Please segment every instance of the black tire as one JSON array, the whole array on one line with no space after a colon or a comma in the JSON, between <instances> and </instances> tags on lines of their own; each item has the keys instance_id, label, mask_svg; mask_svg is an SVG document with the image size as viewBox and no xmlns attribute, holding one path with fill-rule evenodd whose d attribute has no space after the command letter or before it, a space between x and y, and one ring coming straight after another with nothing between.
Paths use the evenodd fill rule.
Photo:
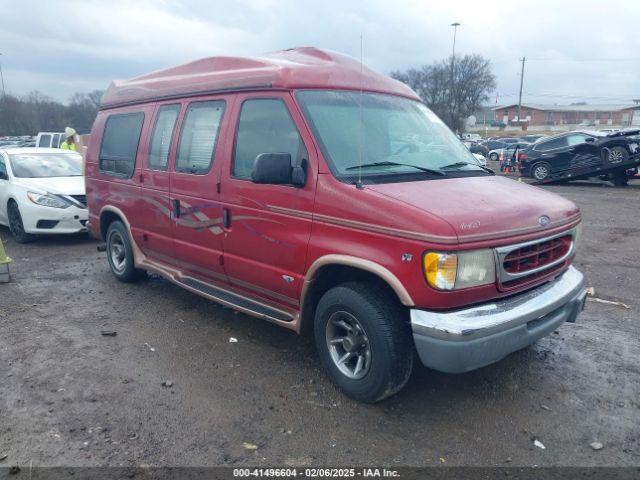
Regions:
<instances>
[{"instance_id":1,"label":"black tire","mask_svg":"<svg viewBox=\"0 0 640 480\"><path fill-rule=\"evenodd\" d=\"M492 161L497 161L499 157L497 153L494 152L489 155L489 156Z\"/></svg>"},{"instance_id":2,"label":"black tire","mask_svg":"<svg viewBox=\"0 0 640 480\"><path fill-rule=\"evenodd\" d=\"M120 281L128 283L137 281L144 276L145 271L135 268L132 245L126 228L122 222L118 220L111 223L108 228L106 236L106 249L108 262L113 275ZM116 248L118 253L116 255Z\"/></svg>"},{"instance_id":3,"label":"black tire","mask_svg":"<svg viewBox=\"0 0 640 480\"><path fill-rule=\"evenodd\" d=\"M332 381L348 396L356 400L368 403L375 403L395 394L403 388L410 376L413 364L414 348L407 312L385 289L373 284L354 282L337 286L325 293L320 300L316 310L314 325L315 341L320 358ZM362 328L361 332L370 352L366 373L360 378L353 378L344 373L333 358L329 338L330 318L333 324L338 316L345 314L355 318Z\"/></svg>"},{"instance_id":4,"label":"black tire","mask_svg":"<svg viewBox=\"0 0 640 480\"><path fill-rule=\"evenodd\" d=\"M607 164L611 166L621 165L627 163L629 156L627 149L621 146L615 146L605 151L605 156Z\"/></svg>"},{"instance_id":5,"label":"black tire","mask_svg":"<svg viewBox=\"0 0 640 480\"><path fill-rule=\"evenodd\" d=\"M533 178L539 183L543 182L551 177L551 165L546 162L538 162L532 166L530 170L532 178Z\"/></svg>"},{"instance_id":6,"label":"black tire","mask_svg":"<svg viewBox=\"0 0 640 480\"><path fill-rule=\"evenodd\" d=\"M22 244L33 242L37 239L37 235L30 234L25 232L23 222L17 203L10 201L7 210L10 230L15 241Z\"/></svg>"}]
</instances>

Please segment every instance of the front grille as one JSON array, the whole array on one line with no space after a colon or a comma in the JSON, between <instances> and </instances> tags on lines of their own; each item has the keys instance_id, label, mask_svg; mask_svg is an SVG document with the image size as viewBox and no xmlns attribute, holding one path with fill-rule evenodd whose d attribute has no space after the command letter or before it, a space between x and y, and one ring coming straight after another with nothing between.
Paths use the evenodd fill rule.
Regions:
<instances>
[{"instance_id":1,"label":"front grille","mask_svg":"<svg viewBox=\"0 0 640 480\"><path fill-rule=\"evenodd\" d=\"M87 202L86 195L71 195L71 199L72 198L81 204L85 207L87 206Z\"/></svg>"},{"instance_id":2,"label":"front grille","mask_svg":"<svg viewBox=\"0 0 640 480\"><path fill-rule=\"evenodd\" d=\"M572 242L571 234L560 237L525 246L512 251L504 258L503 265L504 270L511 274L525 273L546 266L563 257L569 252Z\"/></svg>"},{"instance_id":3,"label":"front grille","mask_svg":"<svg viewBox=\"0 0 640 480\"><path fill-rule=\"evenodd\" d=\"M564 268L574 252L577 229L574 229L540 239L496 248L496 254L499 290L505 291L531 284L558 273Z\"/></svg>"}]
</instances>

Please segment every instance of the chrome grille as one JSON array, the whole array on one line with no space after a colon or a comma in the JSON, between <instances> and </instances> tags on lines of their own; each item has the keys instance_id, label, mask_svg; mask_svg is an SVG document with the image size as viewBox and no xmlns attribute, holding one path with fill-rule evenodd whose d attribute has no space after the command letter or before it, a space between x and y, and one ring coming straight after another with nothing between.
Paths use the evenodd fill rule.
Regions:
<instances>
[{"instance_id":1,"label":"chrome grille","mask_svg":"<svg viewBox=\"0 0 640 480\"><path fill-rule=\"evenodd\" d=\"M505 286L518 280L523 281L538 278L553 270L553 267L559 267L574 253L577 228L547 237L527 242L495 248L499 284Z\"/></svg>"}]
</instances>

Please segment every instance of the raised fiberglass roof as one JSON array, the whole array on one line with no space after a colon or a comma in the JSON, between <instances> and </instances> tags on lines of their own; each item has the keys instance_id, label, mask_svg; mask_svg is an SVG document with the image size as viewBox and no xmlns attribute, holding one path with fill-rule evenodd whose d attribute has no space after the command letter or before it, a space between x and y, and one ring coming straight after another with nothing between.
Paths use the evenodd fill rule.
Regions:
<instances>
[{"instance_id":1,"label":"raised fiberglass roof","mask_svg":"<svg viewBox=\"0 0 640 480\"><path fill-rule=\"evenodd\" d=\"M353 58L336 52L309 47L301 47L266 54L254 57L211 57L126 80L117 80L112 82L102 98L102 109L160 99L182 97L223 91L264 89L269 88L280 89L307 88L361 90L393 94L415 99L419 99L416 93L403 83L369 69Z\"/></svg>"}]
</instances>

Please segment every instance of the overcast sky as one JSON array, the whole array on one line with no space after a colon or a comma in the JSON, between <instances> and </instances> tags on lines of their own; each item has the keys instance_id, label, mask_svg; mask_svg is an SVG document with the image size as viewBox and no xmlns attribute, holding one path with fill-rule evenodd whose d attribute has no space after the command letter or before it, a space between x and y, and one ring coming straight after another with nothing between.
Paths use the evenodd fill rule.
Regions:
<instances>
[{"instance_id":1,"label":"overcast sky","mask_svg":"<svg viewBox=\"0 0 640 480\"><path fill-rule=\"evenodd\" d=\"M199 58L218 55L249 55L309 44L359 57L361 33L364 39L364 63L384 73L430 63L452 54L452 22L459 22L455 54L478 53L491 59L498 82L498 103L516 102L520 79L520 58L526 55L523 102L566 103L585 101L592 103L625 103L640 96L640 2L636 0L473 1L347 0L187 0L177 1L149 0L69 1L1 0L0 57L7 93L22 95L34 89L66 102L74 92L105 88L112 78L127 78ZM495 92L490 103L495 103Z\"/></svg>"}]
</instances>

